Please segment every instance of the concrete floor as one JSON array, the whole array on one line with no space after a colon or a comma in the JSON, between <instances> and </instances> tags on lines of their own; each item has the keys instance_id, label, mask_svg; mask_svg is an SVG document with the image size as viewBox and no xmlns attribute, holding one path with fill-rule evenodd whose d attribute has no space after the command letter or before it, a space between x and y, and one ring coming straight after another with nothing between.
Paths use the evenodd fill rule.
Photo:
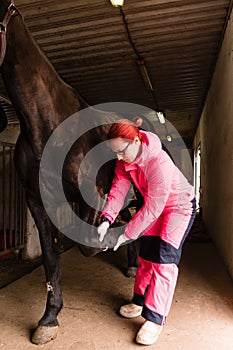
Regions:
<instances>
[{"instance_id":1,"label":"concrete floor","mask_svg":"<svg viewBox=\"0 0 233 350\"><path fill-rule=\"evenodd\" d=\"M130 300L132 293L134 280L124 277L122 270L126 264L125 253L125 247L120 248L116 253L109 251L92 258L86 258L80 255L77 246L62 254L62 281L64 301L64 307L59 316L60 327L57 339L48 344L39 346L34 345L29 342L30 330L35 327L44 310L46 292L43 268L38 266L35 270L0 290L0 308L1 312L0 329L0 349L13 350L45 349L52 350L133 350L144 348L155 350L221 350L233 350L233 283L226 271L211 242L208 243L186 243L180 268L180 273L171 311L167 319L167 323L156 345L146 347L135 344L134 339L136 333L143 321L142 317L132 320L128 320L117 316L118 307Z\"/></svg>"}]
</instances>

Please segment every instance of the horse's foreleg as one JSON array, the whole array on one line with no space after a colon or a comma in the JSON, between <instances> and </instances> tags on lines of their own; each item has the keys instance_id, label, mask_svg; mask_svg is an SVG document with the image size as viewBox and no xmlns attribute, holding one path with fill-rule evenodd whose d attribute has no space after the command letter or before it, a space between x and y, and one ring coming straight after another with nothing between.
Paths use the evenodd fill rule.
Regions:
<instances>
[{"instance_id":1,"label":"horse's foreleg","mask_svg":"<svg viewBox=\"0 0 233 350\"><path fill-rule=\"evenodd\" d=\"M43 263L45 271L47 286L47 296L46 309L44 315L40 320L37 328L32 336L31 341L36 344L43 344L48 342L51 340L56 338L58 330L58 323L57 316L63 305L62 297L62 293L60 285L60 264L59 251L57 243L57 237L58 231L50 221L45 211L42 206L40 206L34 198L28 197L28 205L37 226L39 233L42 252Z\"/></svg>"}]
</instances>

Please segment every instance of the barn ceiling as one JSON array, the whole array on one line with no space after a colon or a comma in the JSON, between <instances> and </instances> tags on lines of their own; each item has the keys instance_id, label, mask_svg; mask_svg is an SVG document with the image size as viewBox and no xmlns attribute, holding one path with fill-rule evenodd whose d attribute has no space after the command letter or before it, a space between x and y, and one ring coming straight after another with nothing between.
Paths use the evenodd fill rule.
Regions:
<instances>
[{"instance_id":1,"label":"barn ceiling","mask_svg":"<svg viewBox=\"0 0 233 350\"><path fill-rule=\"evenodd\" d=\"M167 120L175 127L188 145L192 144L193 139L204 101L211 79L232 5L232 0L126 0L123 8L113 8L109 0L29 0L15 0L15 4L21 12L30 31L37 42L57 71L65 81L72 85L90 104L118 101L134 103L154 109L163 111ZM148 88L144 82L137 63L138 59L144 61L153 88ZM13 123L14 117L6 101L2 99L4 106L7 110L8 119ZM0 86L0 95L7 96L1 81Z\"/></svg>"}]
</instances>

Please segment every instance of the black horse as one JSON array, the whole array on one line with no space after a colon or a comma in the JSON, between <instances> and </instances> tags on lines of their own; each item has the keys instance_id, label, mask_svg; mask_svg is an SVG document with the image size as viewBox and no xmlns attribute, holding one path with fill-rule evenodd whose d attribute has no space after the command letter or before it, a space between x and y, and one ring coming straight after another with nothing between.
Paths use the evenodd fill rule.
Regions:
<instances>
[{"instance_id":1,"label":"black horse","mask_svg":"<svg viewBox=\"0 0 233 350\"><path fill-rule=\"evenodd\" d=\"M55 338L58 330L57 316L63 305L60 283L59 244L60 232L57 224L51 218L51 206L55 212L57 205L64 202L63 193L66 203L73 203L76 215L85 225L80 225L78 233L73 231L73 235L84 237L83 241L78 240L80 251L86 256L92 256L102 251L104 247L98 243L98 237L96 227L99 223L99 213L103 204L102 200L109 191L114 173L115 161L110 153L110 149L104 144L111 124L122 116L90 108L81 96L62 80L31 36L19 12L12 2L8 0L0 0L0 56L1 74L10 99L19 119L20 125L20 134L16 144L14 158L16 169L25 188L27 204L35 221L39 234L48 292L45 312L32 336L32 342L36 344L46 343ZM48 155L47 163L43 161L46 147L56 131L58 135L55 144L55 153L60 154L78 132L79 137L67 151L62 170L62 196L59 188L57 192L57 184L60 180L57 159L52 153ZM83 161L85 157L97 144L99 153L108 160L99 167L95 154L91 154L87 162ZM137 254L135 244L130 244L128 248L129 267L136 267ZM74 114L75 122L71 127L59 129ZM123 221L128 221L131 217L127 209L121 213ZM86 237L95 237L96 241L94 245L84 241ZM88 192L89 202L84 199L82 191L83 187ZM137 209L143 204L136 196L136 203L132 204ZM50 216L46 207L43 196L48 199ZM88 109L87 115L83 117L78 112ZM93 182L93 175L97 172L95 184ZM114 241L117 237L114 232Z\"/></svg>"},{"instance_id":2,"label":"black horse","mask_svg":"<svg viewBox=\"0 0 233 350\"><path fill-rule=\"evenodd\" d=\"M75 113L88 107L82 97L61 79L31 36L19 12L12 2L5 0L0 1L0 11L1 28L0 37L0 60L2 77L10 99L19 119L21 132L16 145L14 157L16 168L25 188L27 204L38 228L48 289L46 308L32 337L32 342L36 344L46 343L55 338L58 330L57 316L63 305L60 283L60 275L58 242L60 234L58 228L52 221L44 207L40 189L40 168L43 151L50 137L62 122ZM88 119L77 116L76 125L81 130L86 130L72 146L65 159L62 175L62 181L67 202L75 204L75 211L81 220L89 224L90 235L96 235L96 227L98 223L98 215L101 208L100 200L109 190L114 172L115 160L111 160L100 168L94 185L88 175L96 172L97 163L94 155L90 160L87 167L79 174L80 166L84 157L93 147L106 140L110 124L116 120L116 116L91 109L91 121L95 127L88 128ZM49 164L51 174L44 168L44 173L55 181L46 185L44 191L53 203L59 203L60 199L53 184L57 182L57 171L55 162L53 158ZM80 251L86 256L92 256L103 250L102 246L89 246L85 244L79 244ZM81 187L88 188L91 195L92 205L86 203L80 191ZM74 130L70 130L65 134L68 139ZM101 120L103 117L103 123L95 123L95 119ZM108 152L107 148L103 146L102 152ZM63 143L56 146L62 150Z\"/></svg>"}]
</instances>

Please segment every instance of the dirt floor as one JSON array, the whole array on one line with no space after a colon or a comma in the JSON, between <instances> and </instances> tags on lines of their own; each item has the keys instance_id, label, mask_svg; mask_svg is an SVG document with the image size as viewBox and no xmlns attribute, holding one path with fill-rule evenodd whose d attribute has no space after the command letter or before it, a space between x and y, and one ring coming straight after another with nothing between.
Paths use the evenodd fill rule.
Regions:
<instances>
[{"instance_id":1,"label":"dirt floor","mask_svg":"<svg viewBox=\"0 0 233 350\"><path fill-rule=\"evenodd\" d=\"M9 257L0 259L0 289L15 281L20 278L26 274L30 273L32 271L37 267L41 265L41 259L39 259L35 261L24 261L20 260L18 256L11 256Z\"/></svg>"},{"instance_id":2,"label":"dirt floor","mask_svg":"<svg viewBox=\"0 0 233 350\"><path fill-rule=\"evenodd\" d=\"M123 273L126 263L126 254L125 247L121 247L117 252L108 251L92 258L85 258L79 252L77 246L62 254L61 258L64 307L59 316L60 327L57 339L45 345L38 346L31 344L29 340L31 329L36 326L38 320L42 315L45 306L46 292L44 272L41 266L0 290L0 307L1 313L0 328L1 332L0 343L0 349L9 350L54 349L71 350L131 350L143 348L154 350L221 350L232 350L233 318L233 284L212 243L186 243L180 268L180 273L171 311L168 317L167 322L157 344L147 347L137 345L134 341L136 332L144 320L140 317L131 321L118 316L117 311L122 304L129 302L132 294L134 280L125 277Z\"/></svg>"}]
</instances>

